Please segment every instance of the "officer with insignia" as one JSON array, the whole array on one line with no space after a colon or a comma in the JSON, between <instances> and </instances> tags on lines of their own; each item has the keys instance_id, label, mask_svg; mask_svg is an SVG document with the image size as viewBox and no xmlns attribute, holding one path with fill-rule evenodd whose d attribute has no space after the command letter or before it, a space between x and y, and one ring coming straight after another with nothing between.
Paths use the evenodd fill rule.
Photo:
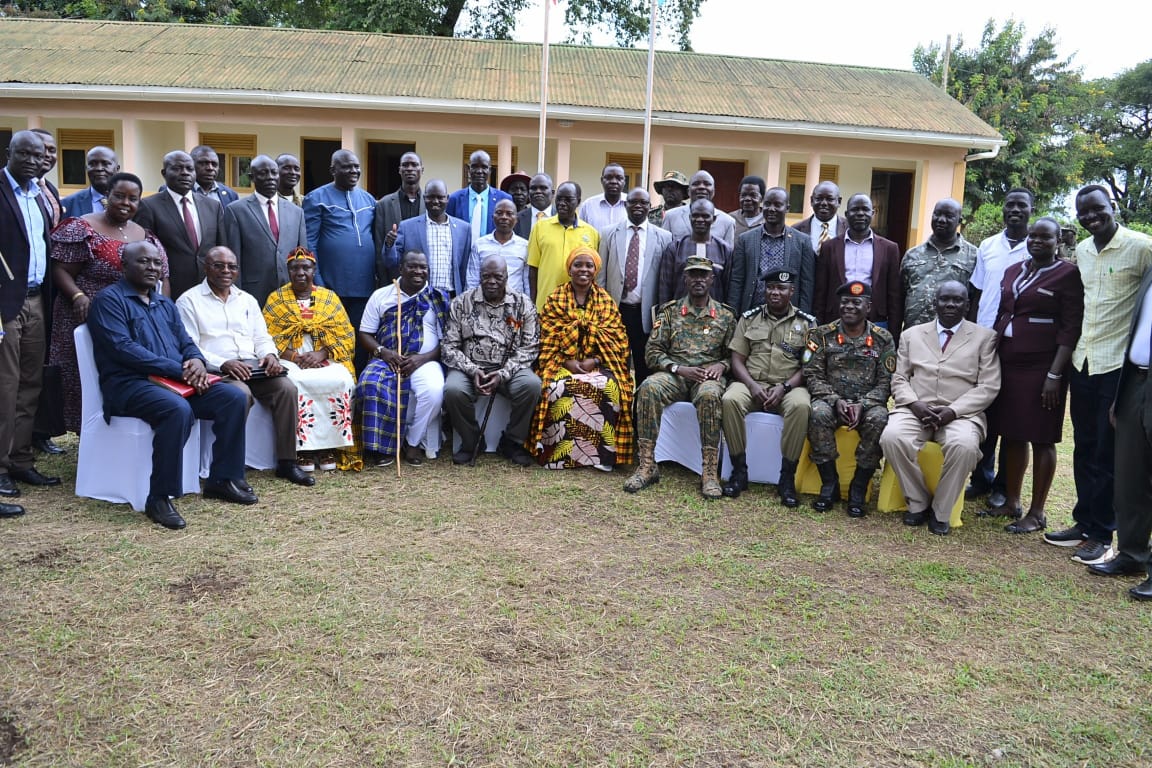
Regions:
<instances>
[{"instance_id":1,"label":"officer with insignia","mask_svg":"<svg viewBox=\"0 0 1152 768\"><path fill-rule=\"evenodd\" d=\"M721 398L724 393L729 354L728 349L736 322L734 314L724 305L710 296L714 276L712 263L706 256L688 257L683 272L688 295L660 306L646 349L646 362L652 372L637 389L636 397L637 471L624 483L624 490L634 493L660 480L654 454L663 408L677 401L691 401L697 410L702 444L702 494L707 499L717 499L723 494L717 475L718 452L721 433Z\"/></svg>"},{"instance_id":2,"label":"officer with insignia","mask_svg":"<svg viewBox=\"0 0 1152 768\"><path fill-rule=\"evenodd\" d=\"M802 359L806 336L815 323L815 318L792 305L797 275L786 269L765 274L765 304L745 312L738 321L730 344L732 377L736 380L729 385L722 398L723 429L732 461L732 472L722 488L724 496L735 498L748 487L745 416L752 410L780 414L784 422L781 444L781 467L777 490L784 507L795 507L799 505L795 485L795 472L808 428L810 397L803 385Z\"/></svg>"},{"instance_id":3,"label":"officer with insignia","mask_svg":"<svg viewBox=\"0 0 1152 768\"><path fill-rule=\"evenodd\" d=\"M828 511L839 498L839 480L836 467L837 451L835 434L838 427L844 426L859 433L855 473L849 487L848 516L864 517L867 486L879 465L882 456L879 441L888 420L887 404L891 393L891 378L896 366L896 348L890 332L866 320L871 309L871 288L867 283L852 281L838 288L840 320L812 329L804 356L804 376L812 401L808 432L812 458L820 473L821 489L812 507L819 511Z\"/></svg>"}]
</instances>

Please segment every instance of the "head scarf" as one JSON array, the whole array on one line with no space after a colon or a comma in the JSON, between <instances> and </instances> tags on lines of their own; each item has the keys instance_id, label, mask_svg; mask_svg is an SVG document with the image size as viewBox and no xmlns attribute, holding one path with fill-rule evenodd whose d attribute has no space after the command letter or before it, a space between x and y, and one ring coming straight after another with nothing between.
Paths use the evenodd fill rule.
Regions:
<instances>
[{"instance_id":1,"label":"head scarf","mask_svg":"<svg viewBox=\"0 0 1152 768\"><path fill-rule=\"evenodd\" d=\"M315 264L317 261L316 256L309 250L303 247L298 247L288 254L286 261L290 263L291 262L298 259L305 259L310 260Z\"/></svg>"},{"instance_id":2,"label":"head scarf","mask_svg":"<svg viewBox=\"0 0 1152 768\"><path fill-rule=\"evenodd\" d=\"M584 244L573 249L568 256L565 263L565 270L569 272L575 259L579 256L589 256L594 263L595 273L600 271L602 264L598 251Z\"/></svg>"}]
</instances>

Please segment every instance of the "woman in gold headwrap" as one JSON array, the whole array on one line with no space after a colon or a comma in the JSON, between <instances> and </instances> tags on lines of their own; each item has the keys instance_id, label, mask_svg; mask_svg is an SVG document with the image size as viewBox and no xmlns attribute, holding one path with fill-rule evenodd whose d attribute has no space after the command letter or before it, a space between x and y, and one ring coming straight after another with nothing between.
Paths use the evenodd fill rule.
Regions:
<instances>
[{"instance_id":1,"label":"woman in gold headwrap","mask_svg":"<svg viewBox=\"0 0 1152 768\"><path fill-rule=\"evenodd\" d=\"M296 442L305 469L319 460L320 469L360 469L362 465L355 451L351 413L351 398L355 385L353 364L354 332L347 315L337 295L328 289L314 286L316 258L308 249L298 248L288 256L289 283L270 294L264 309L265 320L289 375L299 391L299 417Z\"/></svg>"},{"instance_id":2,"label":"woman in gold headwrap","mask_svg":"<svg viewBox=\"0 0 1152 768\"><path fill-rule=\"evenodd\" d=\"M549 296L540 315L541 345L536 370L544 385L527 446L540 464L548 468L591 466L608 472L617 463L631 463L633 448L632 404L633 382L628 366L629 344L616 302L593 281L602 263L596 250L582 245L571 252L565 262L571 281L557 288Z\"/></svg>"}]
</instances>

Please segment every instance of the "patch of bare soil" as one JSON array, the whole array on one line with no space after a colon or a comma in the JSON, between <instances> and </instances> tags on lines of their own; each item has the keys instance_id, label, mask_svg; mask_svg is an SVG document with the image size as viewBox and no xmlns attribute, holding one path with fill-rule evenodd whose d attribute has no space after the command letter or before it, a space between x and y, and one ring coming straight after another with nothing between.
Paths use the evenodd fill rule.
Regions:
<instances>
[{"instance_id":1,"label":"patch of bare soil","mask_svg":"<svg viewBox=\"0 0 1152 768\"><path fill-rule=\"evenodd\" d=\"M20 565L26 565L48 569L62 569L76 565L79 561L65 546L57 546L40 551L21 561Z\"/></svg>"},{"instance_id":2,"label":"patch of bare soil","mask_svg":"<svg viewBox=\"0 0 1152 768\"><path fill-rule=\"evenodd\" d=\"M26 746L26 742L13 719L9 717L0 717L0 765L7 766L13 764L13 760L17 752Z\"/></svg>"},{"instance_id":3,"label":"patch of bare soil","mask_svg":"<svg viewBox=\"0 0 1152 768\"><path fill-rule=\"evenodd\" d=\"M169 589L181 603L194 602L206 597L228 593L242 586L244 582L240 579L221 575L214 571L208 571L190 576L179 582L169 585Z\"/></svg>"}]
</instances>

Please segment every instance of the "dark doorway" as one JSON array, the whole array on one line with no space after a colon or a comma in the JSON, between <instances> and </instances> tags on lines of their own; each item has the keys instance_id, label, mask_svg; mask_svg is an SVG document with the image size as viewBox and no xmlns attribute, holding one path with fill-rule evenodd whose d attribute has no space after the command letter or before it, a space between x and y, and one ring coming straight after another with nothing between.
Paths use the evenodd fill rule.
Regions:
<instances>
[{"instance_id":1,"label":"dark doorway","mask_svg":"<svg viewBox=\"0 0 1152 768\"><path fill-rule=\"evenodd\" d=\"M377 199L400 188L399 162L403 154L415 151L415 143L396 143L369 141L367 145L365 174L360 185Z\"/></svg>"},{"instance_id":2,"label":"dark doorway","mask_svg":"<svg viewBox=\"0 0 1152 768\"><path fill-rule=\"evenodd\" d=\"M739 209L739 193L740 181L746 176L747 163L742 161L708 160L700 159L700 169L708 172L713 176L715 184L715 191L713 202L717 211L730 212Z\"/></svg>"},{"instance_id":3,"label":"dark doorway","mask_svg":"<svg viewBox=\"0 0 1152 768\"><path fill-rule=\"evenodd\" d=\"M872 175L871 194L875 212L872 229L878 234L896 242L902 255L908 250L912 208L912 200L914 184L914 173L910 172L874 170Z\"/></svg>"},{"instance_id":4,"label":"dark doorway","mask_svg":"<svg viewBox=\"0 0 1152 768\"><path fill-rule=\"evenodd\" d=\"M330 172L332 155L341 148L341 140L313 139L303 138L302 143L302 194L306 194L311 191L332 181L332 177Z\"/></svg>"}]
</instances>

